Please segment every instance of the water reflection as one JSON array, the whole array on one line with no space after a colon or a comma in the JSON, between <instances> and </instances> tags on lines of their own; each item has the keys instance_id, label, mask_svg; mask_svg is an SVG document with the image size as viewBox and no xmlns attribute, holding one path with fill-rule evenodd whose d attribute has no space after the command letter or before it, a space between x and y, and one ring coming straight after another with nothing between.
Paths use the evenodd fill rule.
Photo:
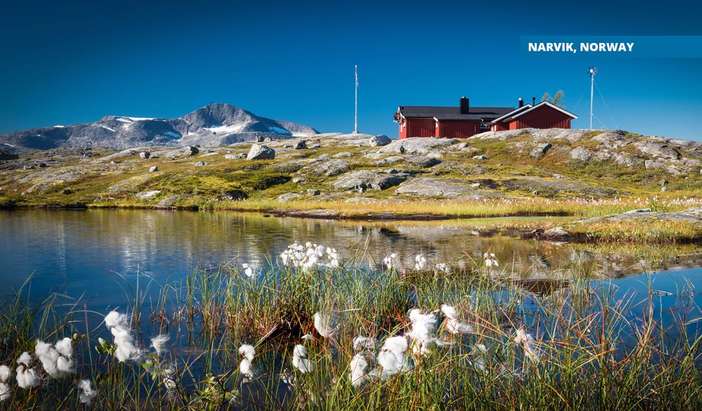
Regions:
<instances>
[{"instance_id":1,"label":"water reflection","mask_svg":"<svg viewBox=\"0 0 702 411\"><path fill-rule=\"evenodd\" d=\"M179 279L196 268L213 267L224 262L247 263L261 266L273 261L290 243L311 241L335 247L343 259L365 264L376 264L391 251L397 253L405 266L412 267L415 254L423 253L431 265L438 262L465 264L480 260L483 252L495 252L503 270L516 279L547 290L551 280L568 280L574 276L613 277L644 271L653 261L640 260L641 255L648 255L659 264L658 246L647 250L600 250L582 246L524 240L498 236L490 237L480 236L485 223L477 220L422 223L391 223L347 222L271 217L256 214L123 210L56 211L43 210L0 211L0 274L7 292L21 285L29 274L33 274L32 295L38 300L53 292L85 297L88 301L106 306L124 304L124 281L134 280L138 273L160 284ZM702 265L698 248L675 249L673 254L688 255L685 259L671 262L677 264Z\"/></svg>"}]
</instances>

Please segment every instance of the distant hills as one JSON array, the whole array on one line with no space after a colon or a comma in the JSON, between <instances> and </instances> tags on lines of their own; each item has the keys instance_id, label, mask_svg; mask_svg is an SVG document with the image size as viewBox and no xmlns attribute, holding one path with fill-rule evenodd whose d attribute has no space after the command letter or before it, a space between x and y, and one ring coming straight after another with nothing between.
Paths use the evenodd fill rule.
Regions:
<instances>
[{"instance_id":1,"label":"distant hills","mask_svg":"<svg viewBox=\"0 0 702 411\"><path fill-rule=\"evenodd\" d=\"M99 147L119 149L151 145L186 145L220 146L245 141L250 141L262 137L282 138L311 135L319 133L314 128L293 122L269 119L229 104L213 103L177 118L165 119L108 115L93 123L29 129L0 136L0 144L7 149L21 150L26 149L36 149L40 150L64 147Z\"/></svg>"}]
</instances>

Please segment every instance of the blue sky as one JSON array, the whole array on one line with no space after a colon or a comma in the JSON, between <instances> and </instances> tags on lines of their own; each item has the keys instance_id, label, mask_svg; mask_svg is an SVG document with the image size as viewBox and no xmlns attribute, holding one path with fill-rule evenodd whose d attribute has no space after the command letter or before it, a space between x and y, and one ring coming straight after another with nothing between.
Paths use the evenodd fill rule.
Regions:
<instances>
[{"instance_id":1,"label":"blue sky","mask_svg":"<svg viewBox=\"0 0 702 411\"><path fill-rule=\"evenodd\" d=\"M268 117L306 123L324 131L350 131L353 126L353 64L360 66L360 130L397 135L392 115L398 105L454 105L462 94L470 97L472 105L514 105L519 95L527 99L564 89L566 107L580 116L573 127L586 127L588 99L587 66L598 66L595 126L702 140L698 118L702 110L702 59L639 58L529 55L520 49L522 36L674 35L702 35L701 7L692 1L644 2L640 1L514 2L503 1L477 5L466 2L223 2L171 2L102 1L25 2L6 4L0 17L0 99L0 132L43 126L93 121L107 114L174 117L211 102L227 102Z\"/></svg>"}]
</instances>

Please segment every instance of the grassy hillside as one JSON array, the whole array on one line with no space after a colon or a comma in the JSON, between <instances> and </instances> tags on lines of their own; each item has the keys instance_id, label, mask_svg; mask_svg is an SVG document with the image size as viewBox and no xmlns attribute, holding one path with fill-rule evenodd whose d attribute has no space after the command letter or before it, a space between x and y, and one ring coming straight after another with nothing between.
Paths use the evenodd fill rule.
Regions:
<instances>
[{"instance_id":1,"label":"grassy hillside","mask_svg":"<svg viewBox=\"0 0 702 411\"><path fill-rule=\"evenodd\" d=\"M96 207L126 207L248 210L343 218L427 218L556 215L582 217L601 216L639 208L650 208L655 211L674 211L697 207L702 203L701 146L695 143L640 136L628 133L572 130L519 130L511 132L488 133L464 140L414 139L393 142L383 147L372 146L368 136L344 137L325 136L306 139L306 148L295 148L297 139L263 143L276 151L275 160L246 160L252 143L242 143L227 147L200 148L198 153L163 147L154 147L117 152L106 150L66 150L34 152L0 164L0 206Z\"/></svg>"}]
</instances>

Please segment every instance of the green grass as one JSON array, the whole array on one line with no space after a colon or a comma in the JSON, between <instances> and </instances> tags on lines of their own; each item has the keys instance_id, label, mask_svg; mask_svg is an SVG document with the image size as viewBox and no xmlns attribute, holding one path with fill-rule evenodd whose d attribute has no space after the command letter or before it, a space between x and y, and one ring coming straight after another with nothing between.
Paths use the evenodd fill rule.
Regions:
<instances>
[{"instance_id":1,"label":"green grass","mask_svg":"<svg viewBox=\"0 0 702 411\"><path fill-rule=\"evenodd\" d=\"M702 224L682 221L641 220L637 221L606 222L582 224L570 224L566 226L575 236L584 236L588 241L597 242L630 242L667 244L686 243L702 243Z\"/></svg>"}]
</instances>

